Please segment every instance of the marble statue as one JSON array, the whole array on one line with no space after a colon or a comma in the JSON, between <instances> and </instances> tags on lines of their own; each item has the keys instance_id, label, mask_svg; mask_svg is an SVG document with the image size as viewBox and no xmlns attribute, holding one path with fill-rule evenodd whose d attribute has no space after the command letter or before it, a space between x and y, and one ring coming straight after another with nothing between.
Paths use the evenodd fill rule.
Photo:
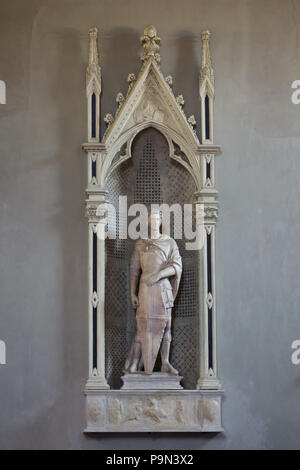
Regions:
<instances>
[{"instance_id":1,"label":"marble statue","mask_svg":"<svg viewBox=\"0 0 300 470\"><path fill-rule=\"evenodd\" d=\"M178 375L178 371L169 363L169 357L171 338L171 311L178 291L182 270L182 260L176 242L171 238L160 233L161 219L160 212L152 212L148 219L148 238L141 238L135 243L130 266L130 285L132 306L136 309L136 332L124 369L125 373L135 373L140 370L143 363L145 374L152 374L159 351L161 355L161 372Z\"/></svg>"}]
</instances>

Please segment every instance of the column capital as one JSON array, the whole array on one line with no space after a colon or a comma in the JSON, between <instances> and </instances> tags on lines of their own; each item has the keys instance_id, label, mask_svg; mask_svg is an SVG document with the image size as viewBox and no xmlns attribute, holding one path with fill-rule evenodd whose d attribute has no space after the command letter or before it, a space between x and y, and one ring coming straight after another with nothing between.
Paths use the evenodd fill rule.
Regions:
<instances>
[{"instance_id":1,"label":"column capital","mask_svg":"<svg viewBox=\"0 0 300 470\"><path fill-rule=\"evenodd\" d=\"M195 192L194 197L195 195L195 205L199 204L203 206L204 218L204 222L215 223L218 217L219 205L217 199L218 191L212 188L205 188L200 191Z\"/></svg>"},{"instance_id":2,"label":"column capital","mask_svg":"<svg viewBox=\"0 0 300 470\"><path fill-rule=\"evenodd\" d=\"M106 146L104 143L96 142L86 142L82 144L82 148L86 153L95 152L102 152L100 153L106 152Z\"/></svg>"},{"instance_id":3,"label":"column capital","mask_svg":"<svg viewBox=\"0 0 300 470\"><path fill-rule=\"evenodd\" d=\"M88 198L85 202L85 216L88 220L89 223L99 223L104 218L105 214L100 210L102 205L108 203L108 200L106 199L107 191L94 191L96 190L91 191L87 190Z\"/></svg>"},{"instance_id":4,"label":"column capital","mask_svg":"<svg viewBox=\"0 0 300 470\"><path fill-rule=\"evenodd\" d=\"M202 144L197 147L197 153L201 155L202 154L208 154L217 155L221 154L221 148L219 145L211 144Z\"/></svg>"}]
</instances>

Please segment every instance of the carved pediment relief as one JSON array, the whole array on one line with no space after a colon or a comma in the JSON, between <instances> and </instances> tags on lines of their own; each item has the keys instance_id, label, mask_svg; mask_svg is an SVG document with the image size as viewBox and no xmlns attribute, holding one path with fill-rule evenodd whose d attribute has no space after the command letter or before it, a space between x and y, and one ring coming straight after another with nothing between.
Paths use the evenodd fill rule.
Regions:
<instances>
[{"instance_id":1,"label":"carved pediment relief","mask_svg":"<svg viewBox=\"0 0 300 470\"><path fill-rule=\"evenodd\" d=\"M180 94L180 99L176 99L171 88L169 78L165 79L154 59L150 56L144 63L136 81L130 88L125 99L118 107L115 117L109 120L107 129L103 137L103 142L108 150L118 141L119 137L128 130L141 123L155 123L162 124L175 132L193 148L199 146L199 141L194 130L195 122L187 119L183 109L184 101Z\"/></svg>"},{"instance_id":2,"label":"carved pediment relief","mask_svg":"<svg viewBox=\"0 0 300 470\"><path fill-rule=\"evenodd\" d=\"M169 123L169 116L165 109L164 105L153 84L149 83L147 86L145 93L141 99L139 104L137 108L134 112L129 121L129 126L140 123L144 121L154 121L160 123ZM150 82L150 80L147 81Z\"/></svg>"}]
</instances>

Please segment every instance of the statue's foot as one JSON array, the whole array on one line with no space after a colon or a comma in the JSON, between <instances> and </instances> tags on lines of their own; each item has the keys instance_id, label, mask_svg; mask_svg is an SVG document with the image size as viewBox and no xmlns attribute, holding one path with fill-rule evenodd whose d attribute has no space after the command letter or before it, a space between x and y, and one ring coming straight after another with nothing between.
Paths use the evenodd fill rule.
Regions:
<instances>
[{"instance_id":1,"label":"statue's foot","mask_svg":"<svg viewBox=\"0 0 300 470\"><path fill-rule=\"evenodd\" d=\"M131 373L136 373L137 371L137 365L138 364L134 363L129 367L128 372Z\"/></svg>"},{"instance_id":2,"label":"statue's foot","mask_svg":"<svg viewBox=\"0 0 300 470\"><path fill-rule=\"evenodd\" d=\"M170 374L174 375L178 375L178 372L169 362L167 363L162 364L161 368L161 372L169 373Z\"/></svg>"}]
</instances>

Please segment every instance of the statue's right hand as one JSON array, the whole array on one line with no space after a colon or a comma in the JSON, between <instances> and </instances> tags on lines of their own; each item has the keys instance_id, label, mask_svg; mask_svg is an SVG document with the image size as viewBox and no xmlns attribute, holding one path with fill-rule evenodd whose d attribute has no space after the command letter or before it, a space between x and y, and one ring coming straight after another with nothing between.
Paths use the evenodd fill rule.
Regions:
<instances>
[{"instance_id":1,"label":"statue's right hand","mask_svg":"<svg viewBox=\"0 0 300 470\"><path fill-rule=\"evenodd\" d=\"M131 298L131 300L133 308L137 308L138 306L138 297L136 295L132 295Z\"/></svg>"}]
</instances>

